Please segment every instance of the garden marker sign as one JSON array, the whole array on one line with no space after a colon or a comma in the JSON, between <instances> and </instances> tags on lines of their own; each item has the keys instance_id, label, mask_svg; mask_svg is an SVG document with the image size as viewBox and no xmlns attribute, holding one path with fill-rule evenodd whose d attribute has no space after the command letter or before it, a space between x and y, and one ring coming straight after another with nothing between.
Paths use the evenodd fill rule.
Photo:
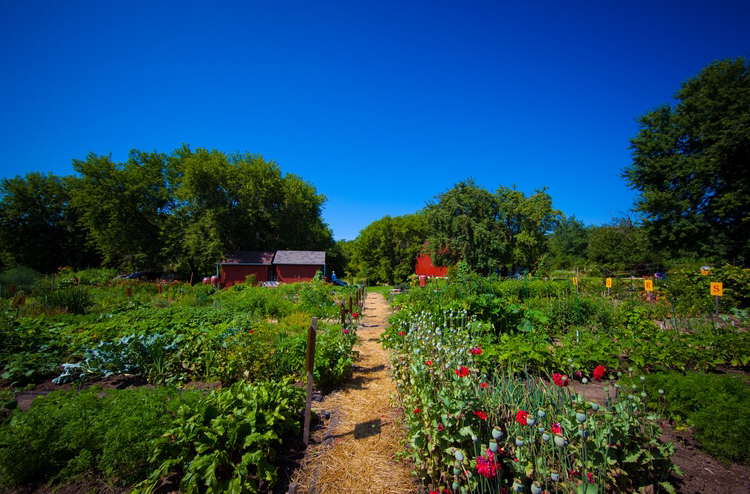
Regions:
<instances>
[{"instance_id":1,"label":"garden marker sign","mask_svg":"<svg viewBox=\"0 0 750 494\"><path fill-rule=\"evenodd\" d=\"M653 291L653 280L644 280L644 286L646 291L651 292Z\"/></svg>"},{"instance_id":2,"label":"garden marker sign","mask_svg":"<svg viewBox=\"0 0 750 494\"><path fill-rule=\"evenodd\" d=\"M723 284L720 282L710 282L710 294L715 296L715 315L718 316L719 314L719 297L723 296Z\"/></svg>"}]
</instances>

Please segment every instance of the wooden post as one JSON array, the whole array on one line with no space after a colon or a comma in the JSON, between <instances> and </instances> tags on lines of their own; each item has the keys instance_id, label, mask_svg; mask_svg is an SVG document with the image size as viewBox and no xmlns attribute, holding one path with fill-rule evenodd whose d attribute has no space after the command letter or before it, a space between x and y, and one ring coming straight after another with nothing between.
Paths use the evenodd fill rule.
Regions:
<instances>
[{"instance_id":1,"label":"wooden post","mask_svg":"<svg viewBox=\"0 0 750 494\"><path fill-rule=\"evenodd\" d=\"M297 494L297 490L298 484L296 483L292 483L291 485L290 483L289 489L287 494Z\"/></svg>"},{"instance_id":2,"label":"wooden post","mask_svg":"<svg viewBox=\"0 0 750 494\"><path fill-rule=\"evenodd\" d=\"M310 421L313 384L314 361L317 324L317 317L312 317L312 323L308 330L306 363L307 377L307 390L306 405L304 423L303 442L307 447L309 440Z\"/></svg>"},{"instance_id":3,"label":"wooden post","mask_svg":"<svg viewBox=\"0 0 750 494\"><path fill-rule=\"evenodd\" d=\"M352 295L350 292L349 297L349 309L350 315L352 312Z\"/></svg>"}]
</instances>

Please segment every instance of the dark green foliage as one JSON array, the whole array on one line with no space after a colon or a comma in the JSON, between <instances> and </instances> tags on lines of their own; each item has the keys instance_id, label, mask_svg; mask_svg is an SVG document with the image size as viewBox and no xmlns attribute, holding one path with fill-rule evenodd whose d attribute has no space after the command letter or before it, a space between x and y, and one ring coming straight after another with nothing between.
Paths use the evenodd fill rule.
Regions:
<instances>
[{"instance_id":1,"label":"dark green foliage","mask_svg":"<svg viewBox=\"0 0 750 494\"><path fill-rule=\"evenodd\" d=\"M85 314L90 310L94 303L88 291L85 287L77 286L70 286L72 287L57 289L45 289L37 292L36 297L43 306L50 309L59 309L71 314Z\"/></svg>"},{"instance_id":2,"label":"dark green foliage","mask_svg":"<svg viewBox=\"0 0 750 494\"><path fill-rule=\"evenodd\" d=\"M366 276L371 283L385 283L392 284L401 283L407 280L408 276L414 273L417 256L421 253L423 245L427 237L427 224L424 214L417 214L394 217L386 216L372 223L360 232L354 244L354 253L352 261L358 268L358 274Z\"/></svg>"},{"instance_id":3,"label":"dark green foliage","mask_svg":"<svg viewBox=\"0 0 750 494\"><path fill-rule=\"evenodd\" d=\"M304 404L304 391L285 381L280 383L267 382L254 385L239 382L227 389L212 392L198 403L191 406L181 406L174 424L155 444L155 448L150 457L150 462L155 468L148 481L137 488L137 492L150 493L165 476L176 473L180 482L180 491L188 494L202 492L215 494L227 492L239 493L255 493L276 483L276 471L271 463L286 432L299 432L300 427L297 412Z\"/></svg>"},{"instance_id":4,"label":"dark green foliage","mask_svg":"<svg viewBox=\"0 0 750 494\"><path fill-rule=\"evenodd\" d=\"M631 139L633 163L622 173L629 185L640 193L636 206L645 216L645 223L650 241L678 256L708 256L718 259L745 257L750 253L750 230L746 221L750 214L750 77L750 61L740 58L712 62L696 76L684 82L674 96L678 103L674 109L667 104L639 117L640 132Z\"/></svg>"},{"instance_id":5,"label":"dark green foliage","mask_svg":"<svg viewBox=\"0 0 750 494\"><path fill-rule=\"evenodd\" d=\"M668 414L679 421L683 421L694 428L695 436L708 453L723 460L750 463L750 444L747 439L747 432L750 428L750 387L745 379L740 376L710 374L691 372L685 374L670 372L647 377L647 381L652 402L658 398L657 389L664 389L664 402Z\"/></svg>"},{"instance_id":6,"label":"dark green foliage","mask_svg":"<svg viewBox=\"0 0 750 494\"><path fill-rule=\"evenodd\" d=\"M143 479L148 473L145 460L152 449L150 441L157 439L170 425L180 405L195 403L202 396L200 392L191 391L179 392L169 388L130 390L103 390L97 386L80 392L56 392L34 401L29 412L16 412L10 422L0 428L0 486L7 487L33 481L70 480L85 473L101 475L113 483L125 483Z\"/></svg>"}]
</instances>

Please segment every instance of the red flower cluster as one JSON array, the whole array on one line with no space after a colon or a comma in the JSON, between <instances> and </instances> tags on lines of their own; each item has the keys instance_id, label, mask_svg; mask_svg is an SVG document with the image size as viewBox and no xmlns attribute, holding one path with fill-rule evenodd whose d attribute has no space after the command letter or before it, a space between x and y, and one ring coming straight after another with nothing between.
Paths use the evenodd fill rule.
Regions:
<instances>
[{"instance_id":1,"label":"red flower cluster","mask_svg":"<svg viewBox=\"0 0 750 494\"><path fill-rule=\"evenodd\" d=\"M431 490L430 489L429 494L451 494L451 492L449 489L445 488L442 491L436 490L435 491Z\"/></svg>"},{"instance_id":2,"label":"red flower cluster","mask_svg":"<svg viewBox=\"0 0 750 494\"><path fill-rule=\"evenodd\" d=\"M398 336L405 336L405 332L402 331L398 333Z\"/></svg>"},{"instance_id":3,"label":"red flower cluster","mask_svg":"<svg viewBox=\"0 0 750 494\"><path fill-rule=\"evenodd\" d=\"M358 312L354 312L353 314L352 312L352 317L356 319L357 318L359 317L359 313Z\"/></svg>"},{"instance_id":4,"label":"red flower cluster","mask_svg":"<svg viewBox=\"0 0 750 494\"><path fill-rule=\"evenodd\" d=\"M560 423L553 423L550 429L553 434L562 434L562 430L561 425Z\"/></svg>"},{"instance_id":5,"label":"red flower cluster","mask_svg":"<svg viewBox=\"0 0 750 494\"><path fill-rule=\"evenodd\" d=\"M569 385L570 384L570 380L567 375L562 375L558 373L554 373L552 376L553 382L558 386L564 387Z\"/></svg>"},{"instance_id":6,"label":"red flower cluster","mask_svg":"<svg viewBox=\"0 0 750 494\"><path fill-rule=\"evenodd\" d=\"M417 414L419 414L421 411L421 409L417 408L415 410L414 408L414 413Z\"/></svg>"},{"instance_id":7,"label":"red flower cluster","mask_svg":"<svg viewBox=\"0 0 750 494\"><path fill-rule=\"evenodd\" d=\"M480 388L487 388L488 386L488 384L483 382L483 383L480 384Z\"/></svg>"},{"instance_id":8,"label":"red flower cluster","mask_svg":"<svg viewBox=\"0 0 750 494\"><path fill-rule=\"evenodd\" d=\"M482 349L480 348L472 348L470 351L471 354L474 355L478 355L483 353Z\"/></svg>"},{"instance_id":9,"label":"red flower cluster","mask_svg":"<svg viewBox=\"0 0 750 494\"><path fill-rule=\"evenodd\" d=\"M475 411L474 414L478 417L483 420L487 420L488 417L486 413L482 411Z\"/></svg>"},{"instance_id":10,"label":"red flower cluster","mask_svg":"<svg viewBox=\"0 0 750 494\"><path fill-rule=\"evenodd\" d=\"M601 380L606 372L606 368L604 366L600 365L594 369L593 374L593 379L596 380Z\"/></svg>"},{"instance_id":11,"label":"red flower cluster","mask_svg":"<svg viewBox=\"0 0 750 494\"><path fill-rule=\"evenodd\" d=\"M527 420L528 412L521 410L517 412L516 417L516 421L521 424L523 425L527 425Z\"/></svg>"},{"instance_id":12,"label":"red flower cluster","mask_svg":"<svg viewBox=\"0 0 750 494\"><path fill-rule=\"evenodd\" d=\"M455 373L461 377L465 377L469 375L469 370L467 367L461 366L461 367L455 370Z\"/></svg>"},{"instance_id":13,"label":"red flower cluster","mask_svg":"<svg viewBox=\"0 0 750 494\"><path fill-rule=\"evenodd\" d=\"M432 366L433 362L432 360L427 360L426 363L427 366Z\"/></svg>"},{"instance_id":14,"label":"red flower cluster","mask_svg":"<svg viewBox=\"0 0 750 494\"><path fill-rule=\"evenodd\" d=\"M588 483L589 483L593 484L594 480L594 478L593 473L589 472L587 473ZM580 472L571 469L569 473L571 477L575 477L580 475Z\"/></svg>"},{"instance_id":15,"label":"red flower cluster","mask_svg":"<svg viewBox=\"0 0 750 494\"><path fill-rule=\"evenodd\" d=\"M481 456L477 458L477 464L476 466L478 474L488 479L495 478L497 474L497 469L501 469L501 465L495 461L493 452L488 450L486 456Z\"/></svg>"}]
</instances>

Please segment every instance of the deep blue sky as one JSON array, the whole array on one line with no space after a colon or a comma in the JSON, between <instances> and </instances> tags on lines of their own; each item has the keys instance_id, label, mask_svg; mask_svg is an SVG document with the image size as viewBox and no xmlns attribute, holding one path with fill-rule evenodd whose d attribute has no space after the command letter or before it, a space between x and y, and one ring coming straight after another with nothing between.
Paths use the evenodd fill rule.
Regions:
<instances>
[{"instance_id":1,"label":"deep blue sky","mask_svg":"<svg viewBox=\"0 0 750 494\"><path fill-rule=\"evenodd\" d=\"M170 153L182 145L256 153L313 183L328 199L323 215L337 239L352 239L373 220L415 212L436 195L470 176L489 189L514 185L529 194L546 185L556 207L586 223L601 224L631 207L634 196L619 175L631 160L627 140L637 132L636 117L671 99L680 84L714 60L750 55L750 1L517 2L357 1L76 1L0 1L0 178L35 171L72 174L71 159L84 159L88 153L111 154L116 161L126 160L129 149Z\"/></svg>"}]
</instances>

